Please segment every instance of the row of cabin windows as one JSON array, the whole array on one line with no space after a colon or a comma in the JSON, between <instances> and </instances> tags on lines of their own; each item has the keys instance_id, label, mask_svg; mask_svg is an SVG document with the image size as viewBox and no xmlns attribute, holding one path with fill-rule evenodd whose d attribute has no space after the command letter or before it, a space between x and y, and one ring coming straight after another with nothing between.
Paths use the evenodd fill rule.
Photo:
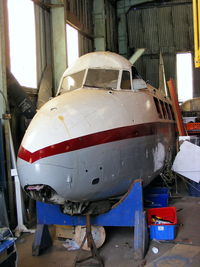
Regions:
<instances>
[{"instance_id":1,"label":"row of cabin windows","mask_svg":"<svg viewBox=\"0 0 200 267\"><path fill-rule=\"evenodd\" d=\"M164 117L164 119L175 120L175 118L173 110L171 104L169 104L163 101L158 99L159 98L154 97L154 100L156 108L159 118L163 119Z\"/></svg>"}]
</instances>

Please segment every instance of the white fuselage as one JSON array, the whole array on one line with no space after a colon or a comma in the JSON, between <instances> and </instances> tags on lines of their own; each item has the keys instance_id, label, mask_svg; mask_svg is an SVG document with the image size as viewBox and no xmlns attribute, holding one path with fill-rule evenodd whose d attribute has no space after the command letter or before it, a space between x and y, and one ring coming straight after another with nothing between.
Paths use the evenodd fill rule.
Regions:
<instances>
[{"instance_id":1,"label":"white fuselage","mask_svg":"<svg viewBox=\"0 0 200 267\"><path fill-rule=\"evenodd\" d=\"M159 91L149 85L142 89L134 90L132 80L127 83L131 76L131 65L128 61L117 55L109 52L105 53L97 52L79 58L82 64L77 64L78 72L73 71L75 67L66 71L61 80L60 93L66 82L69 89L79 83L82 76L83 81L81 87L74 90L67 90L45 104L36 114L27 130L21 145L18 156L18 168L21 184L27 192L32 191L40 195L39 200L55 203L62 203L66 201L77 202L89 202L108 198L120 195L126 192L133 180L141 178L147 184L164 168L165 164L171 160L175 146L174 122L170 109L170 101ZM111 76L110 84L116 89L98 88L89 84L95 81L105 87L105 80ZM95 61L98 66L94 69L87 68L86 64L94 65L94 61L90 60L107 56L107 61ZM104 76L103 82L98 79L98 73ZM105 70L100 69L100 64L108 65ZM85 67L86 71L81 72L80 66ZM120 87L129 86L129 89L120 89ZM126 77L124 85L120 82ZM79 75L78 81L73 79ZM110 70L113 65L114 69Z\"/></svg>"},{"instance_id":2,"label":"white fuselage","mask_svg":"<svg viewBox=\"0 0 200 267\"><path fill-rule=\"evenodd\" d=\"M38 112L28 129L21 145L24 150L19 156L18 163L22 186L37 184L45 184L51 186L62 198L72 201L82 201L93 200L121 194L127 190L132 180L142 178L145 184L149 183L163 167L166 160L170 159L169 151L173 151L174 139L172 131L173 121L158 118L152 94L148 90L130 91L114 91L83 88L69 92L50 101ZM98 179L96 185L92 183L94 179Z\"/></svg>"}]
</instances>

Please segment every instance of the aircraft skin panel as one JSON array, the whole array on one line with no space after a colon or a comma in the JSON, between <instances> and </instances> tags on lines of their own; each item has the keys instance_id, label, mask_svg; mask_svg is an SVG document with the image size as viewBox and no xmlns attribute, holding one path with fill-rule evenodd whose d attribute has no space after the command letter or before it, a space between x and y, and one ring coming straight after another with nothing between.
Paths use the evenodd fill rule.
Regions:
<instances>
[{"instance_id":1,"label":"aircraft skin panel","mask_svg":"<svg viewBox=\"0 0 200 267\"><path fill-rule=\"evenodd\" d=\"M115 53L102 51L98 51L98 52L91 53L81 56L83 57L78 58L76 62L73 64L64 72L63 77L72 74L70 73L75 73L88 68L110 69L124 69L128 70L131 68L132 64L126 59L122 56L119 55Z\"/></svg>"},{"instance_id":2,"label":"aircraft skin panel","mask_svg":"<svg viewBox=\"0 0 200 267\"><path fill-rule=\"evenodd\" d=\"M169 138L168 131L172 131L173 124L165 124L163 127L163 133L162 137L154 133L149 135L121 140L93 146L69 152L42 158L35 162L31 163L19 158L18 163L19 174L21 181L23 187L30 184L45 184L50 186L61 196L65 199L72 201L80 201L95 200L110 197L114 195L118 195L126 192L131 182L135 179L142 178L145 186L160 172L166 161L170 160L169 152L174 149L171 144L173 143L173 137ZM96 185L92 183L94 179L100 179Z\"/></svg>"},{"instance_id":3,"label":"aircraft skin panel","mask_svg":"<svg viewBox=\"0 0 200 267\"><path fill-rule=\"evenodd\" d=\"M37 161L42 158L73 151L89 147L106 143L114 142L115 141L128 139L136 137L148 136L157 134L159 128L160 133L162 130L164 135L168 129L167 124L168 123L156 122L154 123L148 123L123 127L112 129L106 131L95 133L64 141L57 144L51 145L38 150L32 153L26 149L22 146L20 148L18 153L18 157L30 163Z\"/></svg>"},{"instance_id":4,"label":"aircraft skin panel","mask_svg":"<svg viewBox=\"0 0 200 267\"><path fill-rule=\"evenodd\" d=\"M114 91L94 89L79 89L64 94L53 99L42 107L33 119L25 134L21 146L32 153L46 147L68 140L112 129L154 122L162 121L166 122L166 120L159 119L152 96L144 92L135 92L131 90L127 92L119 91Z\"/></svg>"}]
</instances>

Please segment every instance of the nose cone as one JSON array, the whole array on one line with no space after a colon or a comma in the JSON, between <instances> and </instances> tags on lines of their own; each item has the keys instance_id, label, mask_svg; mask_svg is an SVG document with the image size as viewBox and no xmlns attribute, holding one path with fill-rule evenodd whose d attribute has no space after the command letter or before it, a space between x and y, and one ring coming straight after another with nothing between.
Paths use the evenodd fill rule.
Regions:
<instances>
[{"instance_id":1,"label":"nose cone","mask_svg":"<svg viewBox=\"0 0 200 267\"><path fill-rule=\"evenodd\" d=\"M56 195L65 200L74 200L74 194L72 189L74 181L73 178L77 176L76 168L73 153L69 155L57 155L41 159L33 163L30 163L18 157L17 165L21 184L27 193L35 192L33 197L37 200L51 202L51 198L52 198ZM46 190L44 190L44 186L48 188L48 195Z\"/></svg>"}]
</instances>

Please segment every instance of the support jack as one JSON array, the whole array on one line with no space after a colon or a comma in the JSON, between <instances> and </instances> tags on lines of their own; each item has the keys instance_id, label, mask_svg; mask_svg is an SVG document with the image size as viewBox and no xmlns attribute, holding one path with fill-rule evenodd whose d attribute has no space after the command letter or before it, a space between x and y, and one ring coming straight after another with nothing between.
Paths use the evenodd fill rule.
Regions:
<instances>
[{"instance_id":1,"label":"support jack","mask_svg":"<svg viewBox=\"0 0 200 267\"><path fill-rule=\"evenodd\" d=\"M148 234L146 221L145 214L143 210L143 199L142 180L139 179L134 181L129 190L119 202L113 206L111 210L107 213L96 216L92 216L90 219L85 216L72 216L64 214L61 211L59 205L46 204L41 202L37 202L37 214L38 224L45 225L73 225L71 226L84 225L111 226L134 227L134 239L133 243L134 249L134 259L139 260L143 259L147 250L148 244ZM95 247L96 246L92 245L93 250L91 254L98 259ZM36 230L36 236L38 231L43 231L42 228ZM91 234L89 234L88 236L90 241ZM101 258L99 258L99 262L101 262ZM39 242L37 245L40 246Z\"/></svg>"},{"instance_id":2,"label":"support jack","mask_svg":"<svg viewBox=\"0 0 200 267\"><path fill-rule=\"evenodd\" d=\"M91 259L95 260L98 263L94 265L98 267L104 267L104 263L103 260L99 254L99 253L95 244L91 231L90 215L86 215L86 233L79 250L74 262L73 267L78 267L80 262L81 263L82 263L87 261ZM80 254L84 244L87 241L88 246L92 255L86 258L80 259Z\"/></svg>"}]
</instances>

